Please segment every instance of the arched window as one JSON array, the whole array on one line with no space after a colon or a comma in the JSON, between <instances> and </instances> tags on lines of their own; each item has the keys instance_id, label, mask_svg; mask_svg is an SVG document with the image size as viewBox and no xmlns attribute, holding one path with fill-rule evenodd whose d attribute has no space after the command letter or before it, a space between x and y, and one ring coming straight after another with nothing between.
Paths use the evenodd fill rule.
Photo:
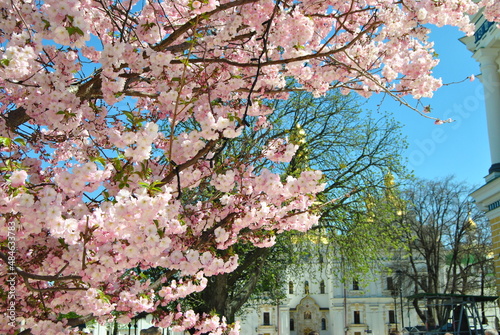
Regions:
<instances>
[{"instance_id":1,"label":"arched window","mask_svg":"<svg viewBox=\"0 0 500 335\"><path fill-rule=\"evenodd\" d=\"M294 327L294 319L290 319L290 331L294 331L295 330Z\"/></svg>"},{"instance_id":2,"label":"arched window","mask_svg":"<svg viewBox=\"0 0 500 335\"><path fill-rule=\"evenodd\" d=\"M326 320L327 319L323 318L321 320L321 330L325 330L327 329L326 326Z\"/></svg>"},{"instance_id":3,"label":"arched window","mask_svg":"<svg viewBox=\"0 0 500 335\"><path fill-rule=\"evenodd\" d=\"M311 312L309 311L305 311L304 314L304 319L309 320L312 318Z\"/></svg>"},{"instance_id":4,"label":"arched window","mask_svg":"<svg viewBox=\"0 0 500 335\"><path fill-rule=\"evenodd\" d=\"M325 283L323 279L320 283L320 294L325 294Z\"/></svg>"},{"instance_id":5,"label":"arched window","mask_svg":"<svg viewBox=\"0 0 500 335\"><path fill-rule=\"evenodd\" d=\"M304 292L305 294L309 294L309 282L307 281L305 281L304 286Z\"/></svg>"},{"instance_id":6,"label":"arched window","mask_svg":"<svg viewBox=\"0 0 500 335\"><path fill-rule=\"evenodd\" d=\"M289 294L293 294L294 292L294 288L293 283L291 280L289 283Z\"/></svg>"}]
</instances>

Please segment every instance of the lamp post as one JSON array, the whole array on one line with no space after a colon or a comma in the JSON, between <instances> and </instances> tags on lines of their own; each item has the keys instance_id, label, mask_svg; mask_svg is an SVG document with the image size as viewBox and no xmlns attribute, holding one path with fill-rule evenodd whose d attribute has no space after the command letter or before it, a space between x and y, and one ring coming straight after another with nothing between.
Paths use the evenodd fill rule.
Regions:
<instances>
[{"instance_id":1,"label":"lamp post","mask_svg":"<svg viewBox=\"0 0 500 335\"><path fill-rule=\"evenodd\" d=\"M398 287L397 288L399 292L400 303L401 317L401 325L403 331L404 329L404 311L403 306L402 287L402 283L403 273L401 270L397 270L396 273L397 279L397 283Z\"/></svg>"},{"instance_id":2,"label":"lamp post","mask_svg":"<svg viewBox=\"0 0 500 335\"><path fill-rule=\"evenodd\" d=\"M405 327L404 324L404 317L403 300L402 293L402 289L400 286L399 290L400 296L400 301L401 315L401 319L402 329L403 331Z\"/></svg>"},{"instance_id":3,"label":"lamp post","mask_svg":"<svg viewBox=\"0 0 500 335\"><path fill-rule=\"evenodd\" d=\"M391 289L391 294L393 298L394 302L394 321L396 325L396 331L399 331L399 328L397 312L397 297L398 293L396 288L394 286L392 290Z\"/></svg>"}]
</instances>

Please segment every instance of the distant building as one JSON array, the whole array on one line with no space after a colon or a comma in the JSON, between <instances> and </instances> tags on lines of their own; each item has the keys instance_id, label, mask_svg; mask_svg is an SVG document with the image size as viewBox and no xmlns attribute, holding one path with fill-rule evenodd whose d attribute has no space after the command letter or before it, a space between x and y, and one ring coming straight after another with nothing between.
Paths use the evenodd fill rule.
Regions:
<instances>
[{"instance_id":1,"label":"distant building","mask_svg":"<svg viewBox=\"0 0 500 335\"><path fill-rule=\"evenodd\" d=\"M403 294L396 285L396 280L393 274L383 271L378 274L374 280L364 285L355 281L343 284L334 273L340 271L340 264L328 264L311 264L307 273L291 277L288 283L286 299L279 304L263 303L247 309L245 314L240 317L242 324L241 334L250 335L307 335L314 331L321 335L362 335L371 334L384 335L394 331L401 331L405 326L418 326L418 318L413 308L409 308Z\"/></svg>"},{"instance_id":2,"label":"distant building","mask_svg":"<svg viewBox=\"0 0 500 335\"><path fill-rule=\"evenodd\" d=\"M475 35L460 39L473 54L472 57L480 63L481 74L479 78L483 84L485 103L487 118L491 163L488 174L485 178L486 184L471 194L477 202L479 208L485 211L491 225L492 230L495 268L497 276L496 280L497 286L497 294L500 293L500 180L500 58L500 29L496 28L496 24L485 20L484 16L481 11L470 19L475 23L476 28Z\"/></svg>"},{"instance_id":3,"label":"distant building","mask_svg":"<svg viewBox=\"0 0 500 335\"><path fill-rule=\"evenodd\" d=\"M154 328L152 322L152 315L144 315L144 316L132 321L128 324L118 324L116 335L142 335L144 334L149 335L182 335L182 333L174 332L170 329L158 328ZM114 334L114 323L108 323L103 325L93 322L88 325L83 331L90 334L95 335L110 335Z\"/></svg>"},{"instance_id":4,"label":"distant building","mask_svg":"<svg viewBox=\"0 0 500 335\"><path fill-rule=\"evenodd\" d=\"M498 310L494 303L497 298L491 290L484 291L484 296L475 291L467 292L473 296L455 294L423 293L416 291L414 282L407 277L404 270L408 265L403 256L396 259L386 259L383 264L374 264L368 278L362 282L351 280L340 281L343 265L337 261L324 262L321 256L316 259L309 258L297 269L290 270L285 287L286 297L279 302L274 302L261 297L249 303L238 318L242 326L241 335L308 335L315 332L319 335L388 335L392 333L410 334L428 334L427 327L418 316L413 305L413 299L418 292L420 309L425 312L430 305L449 306L448 324L457 324L457 310L468 309L464 312L460 312L460 319L465 316L467 323L474 331L467 334L482 334L483 328L498 325ZM420 258L415 265L419 274L426 276L425 260ZM445 264L441 270L442 283L446 283L447 267ZM446 288L442 287L440 292L446 292Z\"/></svg>"}]
</instances>

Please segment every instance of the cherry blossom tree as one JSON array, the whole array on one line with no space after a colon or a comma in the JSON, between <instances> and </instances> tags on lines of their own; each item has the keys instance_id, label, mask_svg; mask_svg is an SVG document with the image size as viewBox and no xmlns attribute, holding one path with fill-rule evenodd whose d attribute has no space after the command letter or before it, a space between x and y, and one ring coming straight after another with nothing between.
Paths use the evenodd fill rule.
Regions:
<instances>
[{"instance_id":1,"label":"cherry blossom tree","mask_svg":"<svg viewBox=\"0 0 500 335\"><path fill-rule=\"evenodd\" d=\"M222 315L198 315L175 301L205 287L207 277L234 270L239 255L229 252L222 258L216 250L227 250L238 241L247 241L259 246L272 246L275 235L287 230L305 231L317 222L318 216L313 214L315 195L323 189L322 172L309 170L282 180L273 169L253 170L254 163L264 160L288 162L298 147L285 138L266 144L256 157L231 157L221 160L219 153L228 139L238 137L243 129L262 130L272 109L260 102L269 98L286 99L290 90L306 90L320 96L333 87L366 95L380 91L401 100L404 95L429 98L442 82L431 75L436 62L424 24L455 24L468 34L474 32L467 16L485 6L489 18L498 19L498 7L493 0L476 3L470 0L395 1L375 0L339 1L202 0L140 1L71 0L67 1L7 0L0 1L0 64L1 216L0 243L2 308L7 311L0 320L0 333L69 334L73 326L90 320L127 322L140 312L155 313L157 326L190 329L196 333L237 334L239 325L227 325ZM132 269L163 269L155 281L145 279ZM222 194L215 199L203 191L210 186ZM292 89L286 84L291 77L298 83Z\"/></svg>"}]
</instances>

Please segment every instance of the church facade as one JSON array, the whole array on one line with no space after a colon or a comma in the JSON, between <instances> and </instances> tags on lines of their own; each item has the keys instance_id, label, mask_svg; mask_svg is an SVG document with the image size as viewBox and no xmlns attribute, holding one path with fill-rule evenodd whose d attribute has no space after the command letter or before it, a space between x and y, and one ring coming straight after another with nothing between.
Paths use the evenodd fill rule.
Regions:
<instances>
[{"instance_id":1,"label":"church facade","mask_svg":"<svg viewBox=\"0 0 500 335\"><path fill-rule=\"evenodd\" d=\"M402 331L404 327L418 325L418 318L413 308L409 308L408 304L397 284L396 278L385 270L374 275L371 281L362 284L355 281L343 282L334 274L340 269L339 264L324 266L312 264L307 273L291 276L288 285L286 298L278 303L268 303L256 304L251 308L247 308L245 314L240 316L240 320L242 327L241 333L247 335L306 335L312 332L316 332L321 335L345 335L388 334L397 331Z\"/></svg>"}]
</instances>

